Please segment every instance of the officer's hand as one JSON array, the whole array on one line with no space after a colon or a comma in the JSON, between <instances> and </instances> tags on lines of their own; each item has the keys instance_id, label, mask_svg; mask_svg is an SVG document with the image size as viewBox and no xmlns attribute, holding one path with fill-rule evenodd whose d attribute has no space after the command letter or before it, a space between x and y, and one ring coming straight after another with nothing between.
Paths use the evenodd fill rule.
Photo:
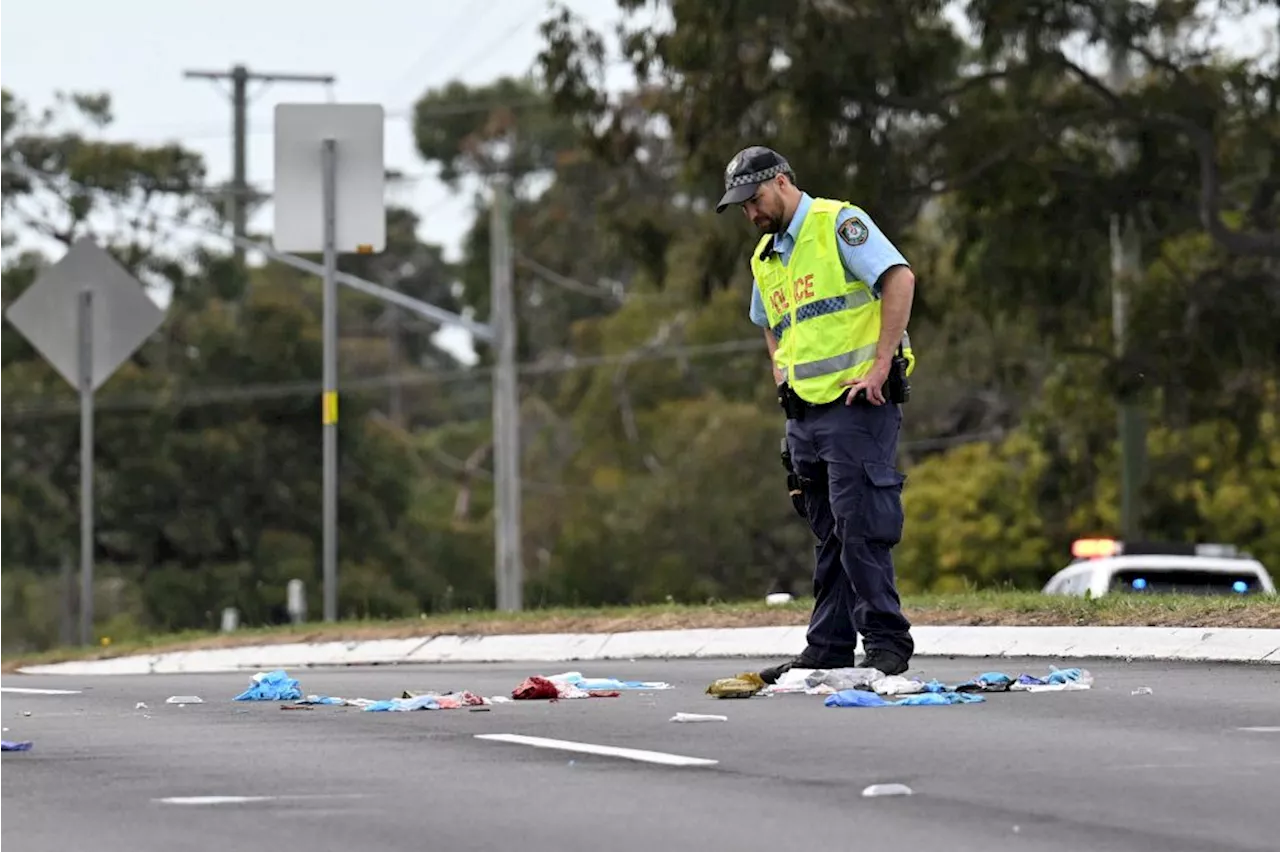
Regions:
<instances>
[{"instance_id":1,"label":"officer's hand","mask_svg":"<svg viewBox=\"0 0 1280 852\"><path fill-rule=\"evenodd\" d=\"M887 380L890 367L890 362L877 360L867 374L861 378L840 383L851 388L845 400L846 405L851 405L859 392L865 390L865 397L872 405L883 405L886 401L883 394L883 386Z\"/></svg>"}]
</instances>

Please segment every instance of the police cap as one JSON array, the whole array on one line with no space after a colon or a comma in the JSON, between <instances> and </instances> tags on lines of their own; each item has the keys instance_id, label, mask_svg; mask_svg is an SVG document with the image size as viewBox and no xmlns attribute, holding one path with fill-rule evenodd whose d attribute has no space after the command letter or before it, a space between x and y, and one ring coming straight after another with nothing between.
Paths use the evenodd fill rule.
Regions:
<instances>
[{"instance_id":1,"label":"police cap","mask_svg":"<svg viewBox=\"0 0 1280 852\"><path fill-rule=\"evenodd\" d=\"M725 170L725 192L716 209L717 213L723 212L726 207L744 202L753 196L758 185L780 174L786 174L794 180L794 174L787 160L775 151L764 146L752 146L742 150L731 159Z\"/></svg>"}]
</instances>

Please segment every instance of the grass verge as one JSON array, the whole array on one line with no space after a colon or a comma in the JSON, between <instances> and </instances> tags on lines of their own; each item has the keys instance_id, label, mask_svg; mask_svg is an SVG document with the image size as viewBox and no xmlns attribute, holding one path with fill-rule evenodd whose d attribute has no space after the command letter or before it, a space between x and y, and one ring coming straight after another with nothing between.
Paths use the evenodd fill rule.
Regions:
<instances>
[{"instance_id":1,"label":"grass verge","mask_svg":"<svg viewBox=\"0 0 1280 852\"><path fill-rule=\"evenodd\" d=\"M669 604L627 607L542 609L518 613L483 611L451 613L388 621L353 621L243 629L231 634L188 631L92 648L65 647L32 654L4 655L3 671L12 671L20 666L78 659L97 659L134 654L279 643L423 637L448 634L478 635L580 632L584 633L695 628L802 625L807 623L811 600L798 600L783 606L766 606L763 602L721 603L706 605ZM962 594L908 596L903 607L915 625L1088 626L1158 626L1280 628L1280 597L1180 596L1148 596L1118 595L1094 599L1047 596L1032 592L987 591Z\"/></svg>"}]
</instances>

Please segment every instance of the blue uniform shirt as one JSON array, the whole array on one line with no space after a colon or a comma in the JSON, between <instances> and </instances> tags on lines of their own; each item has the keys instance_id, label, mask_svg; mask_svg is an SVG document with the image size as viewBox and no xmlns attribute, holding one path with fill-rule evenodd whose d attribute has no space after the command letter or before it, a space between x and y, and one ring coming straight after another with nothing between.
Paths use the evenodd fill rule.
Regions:
<instances>
[{"instance_id":1,"label":"blue uniform shirt","mask_svg":"<svg viewBox=\"0 0 1280 852\"><path fill-rule=\"evenodd\" d=\"M884 272L896 265L909 265L900 252L876 225L865 211L856 212L851 208L845 208L838 213L836 223L836 241L848 281L860 280L868 283L879 298L879 279ZM781 262L787 264L813 199L809 194L803 193L790 225L785 232L774 235L773 246ZM754 280L749 315L752 322L763 328L768 328L768 319L757 284ZM862 238L860 229L853 227L848 230L856 245L851 244L841 233L842 225L856 217L865 228L866 236Z\"/></svg>"}]
</instances>

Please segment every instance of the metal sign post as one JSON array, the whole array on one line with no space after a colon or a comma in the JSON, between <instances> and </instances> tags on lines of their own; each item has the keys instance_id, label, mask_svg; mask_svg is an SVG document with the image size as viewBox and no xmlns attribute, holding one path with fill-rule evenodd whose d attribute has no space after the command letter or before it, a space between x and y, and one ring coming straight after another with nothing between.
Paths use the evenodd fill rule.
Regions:
<instances>
[{"instance_id":1,"label":"metal sign post","mask_svg":"<svg viewBox=\"0 0 1280 852\"><path fill-rule=\"evenodd\" d=\"M322 562L324 621L336 621L338 609L337 593L338 407L337 374L337 256L339 252L373 253L384 250L386 233L384 189L384 111L380 104L277 104L275 118L274 247L282 252L322 252L323 258L322 472Z\"/></svg>"},{"instance_id":2,"label":"metal sign post","mask_svg":"<svg viewBox=\"0 0 1280 852\"><path fill-rule=\"evenodd\" d=\"M79 640L83 646L92 643L94 598L93 585L94 563L94 398L93 375L93 291L84 288L80 294L78 305L80 422L80 570L81 574Z\"/></svg>"},{"instance_id":3,"label":"metal sign post","mask_svg":"<svg viewBox=\"0 0 1280 852\"><path fill-rule=\"evenodd\" d=\"M78 390L80 398L80 603L79 640L86 645L93 641L94 540L94 393L151 335L164 320L164 313L146 294L143 285L89 237L74 242L61 260L41 273L34 283L7 309L6 318L71 386Z\"/></svg>"},{"instance_id":4,"label":"metal sign post","mask_svg":"<svg viewBox=\"0 0 1280 852\"><path fill-rule=\"evenodd\" d=\"M335 621L337 611L337 583L336 570L337 548L337 336L336 233L336 141L330 137L322 141L322 197L324 225L323 240L324 269L323 284L323 345L322 362L323 384L323 497L322 516L325 533L323 545L323 612L325 621Z\"/></svg>"}]
</instances>

